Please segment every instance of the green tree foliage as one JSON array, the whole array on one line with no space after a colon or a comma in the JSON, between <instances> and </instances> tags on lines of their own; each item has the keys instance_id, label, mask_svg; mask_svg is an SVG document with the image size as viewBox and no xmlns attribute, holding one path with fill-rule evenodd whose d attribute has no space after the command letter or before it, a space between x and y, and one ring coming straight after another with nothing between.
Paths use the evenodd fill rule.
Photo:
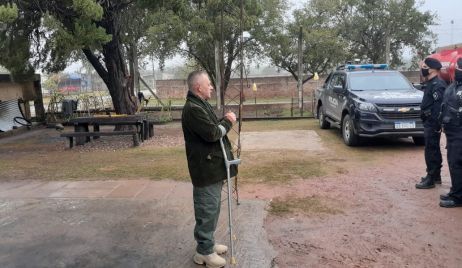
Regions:
<instances>
[{"instance_id":1,"label":"green tree foliage","mask_svg":"<svg viewBox=\"0 0 462 268\"><path fill-rule=\"evenodd\" d=\"M29 1L17 1L12 5L5 1L0 1L0 10L10 9L9 13L0 11L1 28L0 33L3 37L0 41L4 55L1 59L2 63L14 74L23 75L31 72L40 67L47 71L57 71L63 69L73 52L84 47L99 48L102 43L108 42L112 37L94 22L102 19L104 9L98 4L91 0L74 0L72 1ZM15 9L16 16L12 18L11 9Z\"/></svg>"},{"instance_id":2,"label":"green tree foliage","mask_svg":"<svg viewBox=\"0 0 462 268\"><path fill-rule=\"evenodd\" d=\"M339 37L339 30L333 22L330 13L335 8L330 1L312 1L303 8L299 10L295 10L293 14L295 20L291 21L280 21L281 27L274 28L270 35L262 38L268 56L276 66L291 73L295 80L298 80L298 47L300 28L302 29L302 76L302 82L305 83L310 80L315 72L319 73L323 73L338 63L344 61L347 56L347 48L345 41Z\"/></svg>"},{"instance_id":3,"label":"green tree foliage","mask_svg":"<svg viewBox=\"0 0 462 268\"><path fill-rule=\"evenodd\" d=\"M153 56L159 60L160 69L164 69L165 60L177 54L183 38L187 32L184 23L181 19L181 17L189 8L189 0L165 0L158 4L149 0L144 0L143 3L144 7L149 9L150 23L145 24L147 26L144 30L143 42L144 44L140 51L143 56Z\"/></svg>"},{"instance_id":4,"label":"green tree foliage","mask_svg":"<svg viewBox=\"0 0 462 268\"><path fill-rule=\"evenodd\" d=\"M180 52L181 43L187 32L184 24L180 17L176 15L173 11L166 8L167 7L163 7L152 15L154 23L147 29L147 46L144 53L154 55L159 61L160 69L164 69L165 64L165 60Z\"/></svg>"},{"instance_id":5,"label":"green tree foliage","mask_svg":"<svg viewBox=\"0 0 462 268\"><path fill-rule=\"evenodd\" d=\"M39 26L39 16L30 13L26 14L21 14L17 4L4 1L0 1L0 65L2 65L15 75L17 80L23 79L32 75L34 72L33 64L28 60L31 58L30 43L29 37L34 35L33 29Z\"/></svg>"},{"instance_id":6,"label":"green tree foliage","mask_svg":"<svg viewBox=\"0 0 462 268\"><path fill-rule=\"evenodd\" d=\"M418 3L414 0L311 0L304 8L294 11L294 21L281 22L281 28L274 28L273 32L264 39L266 44L265 50L274 65L291 73L296 80L298 79L298 39L300 26L303 30L303 83L311 79L310 73L316 72L321 73L325 72L334 66L347 60L358 58L368 62L381 63L385 62L385 51L388 38L390 46L390 62L392 66L402 65L402 53L404 48L410 48L414 54L428 54L434 35L428 30L428 26L434 24L434 15L429 12L422 12L418 10Z\"/></svg>"},{"instance_id":7,"label":"green tree foliage","mask_svg":"<svg viewBox=\"0 0 462 268\"><path fill-rule=\"evenodd\" d=\"M348 41L350 51L357 58L370 61L375 63L384 62L386 58L385 53L387 39L389 40L390 50L390 62L392 66L397 66L402 64L402 53L404 48L410 48L415 54L428 52L435 37L429 29L430 26L435 24L435 15L428 11L422 13L418 8L420 2L413 0L345 0L333 0L336 7L330 15L337 20L336 24L339 29L341 36Z\"/></svg>"},{"instance_id":8,"label":"green tree foliage","mask_svg":"<svg viewBox=\"0 0 462 268\"><path fill-rule=\"evenodd\" d=\"M236 62L241 52L240 32L240 0L211 0L205 1L193 0L184 5L176 5L177 10L169 13L168 8L157 13L159 23L153 26L149 32L149 39L156 51L163 52L159 55L166 55L178 52L182 54L207 72L211 78L213 83L216 84L217 75L215 69L215 45L217 41L222 49L221 57L223 77L222 89L226 90L231 74L235 71L237 66ZM264 35L277 22L276 17L281 17L285 2L281 0L248 0L243 2L245 3L242 24L243 31L248 32L250 37L245 39L242 45L246 57L251 58L261 53L262 47L257 38Z\"/></svg>"},{"instance_id":9,"label":"green tree foliage","mask_svg":"<svg viewBox=\"0 0 462 268\"><path fill-rule=\"evenodd\" d=\"M3 23L12 23L18 16L18 10L17 5L13 3L14 4L7 4L3 6L0 6L0 22Z\"/></svg>"},{"instance_id":10,"label":"green tree foliage","mask_svg":"<svg viewBox=\"0 0 462 268\"><path fill-rule=\"evenodd\" d=\"M132 0L38 0L32 1L10 0L0 0L0 64L6 67L16 78L31 75L37 67L49 72L59 71L65 68L70 60L83 53L107 86L111 95L116 112L130 114L135 113L137 103L134 95L130 76L127 69L126 51L123 45L125 34L132 31L126 27L127 23L123 19L129 16L133 19L139 17L128 11L142 4ZM149 1L151 5L162 1ZM16 12L17 16L11 16Z\"/></svg>"}]
</instances>

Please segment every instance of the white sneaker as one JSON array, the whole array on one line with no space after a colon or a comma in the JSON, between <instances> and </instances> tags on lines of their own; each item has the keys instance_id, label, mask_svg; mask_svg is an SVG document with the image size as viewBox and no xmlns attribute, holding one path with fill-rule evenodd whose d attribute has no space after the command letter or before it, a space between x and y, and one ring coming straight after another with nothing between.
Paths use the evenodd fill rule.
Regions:
<instances>
[{"instance_id":1,"label":"white sneaker","mask_svg":"<svg viewBox=\"0 0 462 268\"><path fill-rule=\"evenodd\" d=\"M218 256L216 252L213 253L208 255L202 255L196 252L196 253L193 258L193 260L196 264L200 264L201 265L205 264L207 268L220 268L225 266L226 265L226 261L223 257Z\"/></svg>"},{"instance_id":2,"label":"white sneaker","mask_svg":"<svg viewBox=\"0 0 462 268\"><path fill-rule=\"evenodd\" d=\"M216 244L215 244L213 248L214 252L216 252L218 254L223 254L227 252L228 248L226 245Z\"/></svg>"}]
</instances>

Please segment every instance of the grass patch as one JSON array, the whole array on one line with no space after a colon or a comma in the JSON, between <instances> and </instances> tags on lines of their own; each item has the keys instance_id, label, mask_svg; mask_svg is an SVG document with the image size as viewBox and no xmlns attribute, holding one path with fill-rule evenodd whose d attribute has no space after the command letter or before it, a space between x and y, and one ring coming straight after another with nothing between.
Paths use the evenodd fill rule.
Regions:
<instances>
[{"instance_id":1,"label":"grass patch","mask_svg":"<svg viewBox=\"0 0 462 268\"><path fill-rule=\"evenodd\" d=\"M182 181L190 181L184 146L164 147L143 147L120 149L113 151L92 151L86 152L75 150L56 150L55 144L63 139L55 138L57 134L44 131L45 134L27 136L22 139L16 139L12 142L1 144L0 155L0 179L30 179L63 180L131 179L170 179ZM374 144L357 147L349 147L344 144L339 129L323 130L319 129L317 120L311 119L290 120L245 121L242 131L312 130L316 131L321 138L324 146L329 150L321 152L289 151L246 151L244 147L240 158L244 161L240 167L240 179L245 183L268 183L281 184L294 179L307 179L338 174L344 174L353 169L370 166L381 160L383 156L401 153L405 150L422 150L423 147L417 147L410 143L394 142ZM162 126L166 134L181 132L181 126L178 122ZM235 141L236 135L231 132L231 139Z\"/></svg>"},{"instance_id":2,"label":"grass patch","mask_svg":"<svg viewBox=\"0 0 462 268\"><path fill-rule=\"evenodd\" d=\"M161 148L151 149L139 148L122 150L111 152L87 152L83 153L72 151L59 152L46 154L46 157L39 157L35 154L25 154L20 156L15 159L0 159L0 177L5 178L9 178L18 172L10 173L14 170L19 171L20 176L28 179L67 180L73 180L110 179L129 178L160 179L170 179L184 181L189 181L189 177L184 148L174 147L172 148Z\"/></svg>"},{"instance_id":3,"label":"grass patch","mask_svg":"<svg viewBox=\"0 0 462 268\"><path fill-rule=\"evenodd\" d=\"M299 152L251 152L240 157L244 161L240 168L239 174L243 182L258 183L283 183L295 179L308 179L323 176L327 174L328 170L323 166L321 161L314 156L307 153Z\"/></svg>"},{"instance_id":4,"label":"grass patch","mask_svg":"<svg viewBox=\"0 0 462 268\"><path fill-rule=\"evenodd\" d=\"M335 208L331 201L324 200L318 197L310 197L298 198L293 197L285 199L277 198L271 201L269 209L269 213L276 216L284 216L289 214L300 213L307 215L320 214L337 214L343 212L339 209Z\"/></svg>"},{"instance_id":5,"label":"grass patch","mask_svg":"<svg viewBox=\"0 0 462 268\"><path fill-rule=\"evenodd\" d=\"M242 132L255 132L268 131L291 130L304 130L313 129L313 125L312 120L303 118L304 119L280 120L272 120L250 121L244 121L242 125Z\"/></svg>"}]
</instances>

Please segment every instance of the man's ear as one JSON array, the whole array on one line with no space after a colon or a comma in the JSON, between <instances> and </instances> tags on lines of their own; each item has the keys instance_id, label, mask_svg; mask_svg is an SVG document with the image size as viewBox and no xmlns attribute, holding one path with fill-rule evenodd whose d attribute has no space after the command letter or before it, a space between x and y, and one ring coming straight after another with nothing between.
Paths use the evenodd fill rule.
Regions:
<instances>
[{"instance_id":1,"label":"man's ear","mask_svg":"<svg viewBox=\"0 0 462 268\"><path fill-rule=\"evenodd\" d=\"M194 85L194 89L196 92L200 92L200 85L197 81Z\"/></svg>"}]
</instances>

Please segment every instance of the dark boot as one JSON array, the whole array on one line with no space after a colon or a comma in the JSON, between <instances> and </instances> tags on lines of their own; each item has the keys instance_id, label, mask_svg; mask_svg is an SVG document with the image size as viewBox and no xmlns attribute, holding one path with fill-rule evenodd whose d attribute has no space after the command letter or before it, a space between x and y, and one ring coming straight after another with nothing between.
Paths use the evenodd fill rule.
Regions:
<instances>
[{"instance_id":1,"label":"dark boot","mask_svg":"<svg viewBox=\"0 0 462 268\"><path fill-rule=\"evenodd\" d=\"M418 189L430 189L435 187L435 182L433 178L429 175L427 174L424 178L423 176L421 182L416 184L415 187Z\"/></svg>"},{"instance_id":2,"label":"dark boot","mask_svg":"<svg viewBox=\"0 0 462 268\"><path fill-rule=\"evenodd\" d=\"M449 200L450 198L450 193L445 193L447 194L440 194L440 200Z\"/></svg>"},{"instance_id":3,"label":"dark boot","mask_svg":"<svg viewBox=\"0 0 462 268\"><path fill-rule=\"evenodd\" d=\"M437 184L442 184L441 176L437 177L434 178L434 183ZM426 176L425 177L421 177L421 181L425 180Z\"/></svg>"},{"instance_id":4,"label":"dark boot","mask_svg":"<svg viewBox=\"0 0 462 268\"><path fill-rule=\"evenodd\" d=\"M450 198L446 200L440 200L440 207L450 208L457 207L462 207L462 202L460 200L452 199L454 198Z\"/></svg>"}]
</instances>

